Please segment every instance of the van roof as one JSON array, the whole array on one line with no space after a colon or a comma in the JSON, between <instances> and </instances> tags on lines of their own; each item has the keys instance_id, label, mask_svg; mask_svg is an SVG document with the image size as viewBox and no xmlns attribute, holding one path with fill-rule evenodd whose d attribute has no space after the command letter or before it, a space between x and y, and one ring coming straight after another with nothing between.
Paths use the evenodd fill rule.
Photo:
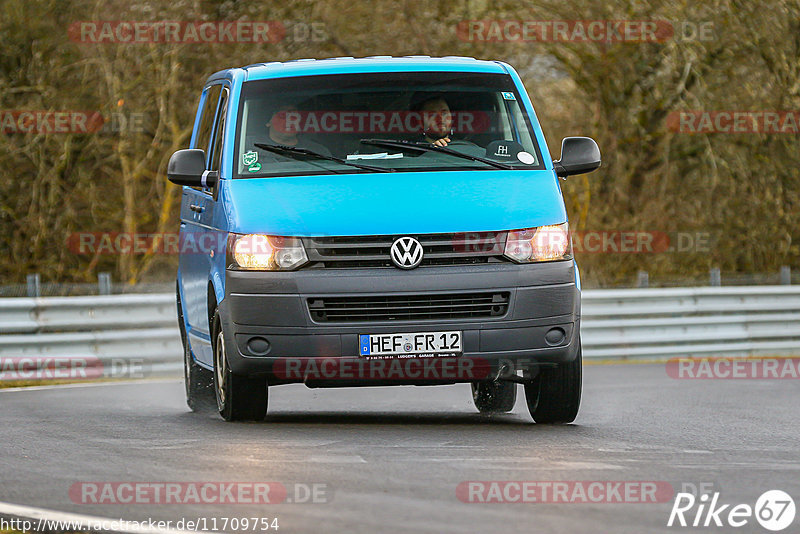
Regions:
<instances>
[{"instance_id":1,"label":"van roof","mask_svg":"<svg viewBox=\"0 0 800 534\"><path fill-rule=\"evenodd\" d=\"M271 62L257 63L238 68L225 69L210 76L208 82L218 79L229 78L236 70L243 70L246 81L282 77L335 74L382 72L414 72L437 71L499 73L509 73L504 63L497 61L490 61L458 56L434 57L422 55L400 57L384 56L372 56L360 58L348 57L340 57L321 59L298 59L282 62Z\"/></svg>"}]
</instances>

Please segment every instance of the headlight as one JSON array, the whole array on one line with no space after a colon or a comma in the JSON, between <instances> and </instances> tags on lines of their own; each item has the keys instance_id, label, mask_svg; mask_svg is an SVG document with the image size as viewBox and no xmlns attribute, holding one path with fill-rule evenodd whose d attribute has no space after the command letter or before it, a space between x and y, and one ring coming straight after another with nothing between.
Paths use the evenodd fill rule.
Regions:
<instances>
[{"instance_id":1,"label":"headlight","mask_svg":"<svg viewBox=\"0 0 800 534\"><path fill-rule=\"evenodd\" d=\"M551 225L512 231L508 232L505 247L505 256L516 262L524 263L570 259L572 251L567 222L557 225Z\"/></svg>"},{"instance_id":2,"label":"headlight","mask_svg":"<svg viewBox=\"0 0 800 534\"><path fill-rule=\"evenodd\" d=\"M308 260L300 238L288 237L270 236L259 234L248 234L240 235L230 234L228 245L229 264L236 268L250 270L263 270L267 271L290 270L305 264Z\"/></svg>"}]
</instances>

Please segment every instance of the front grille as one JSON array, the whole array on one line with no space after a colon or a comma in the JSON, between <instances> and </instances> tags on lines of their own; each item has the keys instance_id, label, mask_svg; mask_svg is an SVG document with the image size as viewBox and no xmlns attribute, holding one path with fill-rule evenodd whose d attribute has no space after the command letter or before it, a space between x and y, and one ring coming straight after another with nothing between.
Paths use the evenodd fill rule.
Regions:
<instances>
[{"instance_id":1,"label":"front grille","mask_svg":"<svg viewBox=\"0 0 800 534\"><path fill-rule=\"evenodd\" d=\"M390 257L390 246L399 236L383 235L375 236L322 237L303 238L303 243L310 261L315 267L340 269L365 268L391 268L395 266ZM505 241L507 232L481 232L475 233L423 234L418 235L407 234L418 239L423 248L423 259L420 266L463 265L500 262L506 261L503 255Z\"/></svg>"},{"instance_id":2,"label":"front grille","mask_svg":"<svg viewBox=\"0 0 800 534\"><path fill-rule=\"evenodd\" d=\"M501 317L507 313L509 302L509 292L484 292L479 293L397 295L385 296L357 296L308 298L307 303L312 319L316 322L354 322L377 321L485 318Z\"/></svg>"}]
</instances>

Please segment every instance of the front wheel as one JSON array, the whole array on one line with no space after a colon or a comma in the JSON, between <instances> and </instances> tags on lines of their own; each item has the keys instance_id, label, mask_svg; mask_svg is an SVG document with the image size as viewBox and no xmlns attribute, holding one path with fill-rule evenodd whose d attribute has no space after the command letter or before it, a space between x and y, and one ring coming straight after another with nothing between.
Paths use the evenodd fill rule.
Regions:
<instances>
[{"instance_id":1,"label":"front wheel","mask_svg":"<svg viewBox=\"0 0 800 534\"><path fill-rule=\"evenodd\" d=\"M582 353L579 345L577 355L573 361L560 364L554 368L542 368L537 376L529 383L524 386L527 406L532 417L536 423L553 424L571 423L576 418L580 405L582 382Z\"/></svg>"},{"instance_id":2,"label":"front wheel","mask_svg":"<svg viewBox=\"0 0 800 534\"><path fill-rule=\"evenodd\" d=\"M250 377L233 374L229 365L225 350L225 340L218 311L215 311L213 323L214 355L214 386L219 414L227 421L262 421L266 415L268 402L268 391L266 377Z\"/></svg>"}]
</instances>

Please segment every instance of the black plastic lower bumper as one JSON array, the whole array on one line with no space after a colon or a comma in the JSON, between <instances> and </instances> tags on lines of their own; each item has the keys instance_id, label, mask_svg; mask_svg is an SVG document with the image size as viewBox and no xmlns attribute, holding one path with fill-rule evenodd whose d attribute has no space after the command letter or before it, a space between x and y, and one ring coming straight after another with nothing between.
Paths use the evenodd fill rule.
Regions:
<instances>
[{"instance_id":1,"label":"black plastic lower bumper","mask_svg":"<svg viewBox=\"0 0 800 534\"><path fill-rule=\"evenodd\" d=\"M570 261L528 265L498 264L422 268L410 271L389 269L335 270L306 270L278 273L227 271L225 296L219 308L230 366L236 374L270 374L270 383L305 382L310 385L363 385L391 383L451 383L493 378L504 367L514 370L569 361L575 358L579 345L580 293L575 284L574 264ZM308 302L320 297L413 295L465 292L502 291L510 294L507 309L502 316L460 319L320 322L312 319ZM460 368L456 374L439 372L434 368L449 365L447 358L438 362L366 363L359 356L359 334L453 331L462 331L463 354L451 364ZM398 375L387 378L393 364ZM318 364L324 361L327 368L323 373Z\"/></svg>"}]
</instances>

